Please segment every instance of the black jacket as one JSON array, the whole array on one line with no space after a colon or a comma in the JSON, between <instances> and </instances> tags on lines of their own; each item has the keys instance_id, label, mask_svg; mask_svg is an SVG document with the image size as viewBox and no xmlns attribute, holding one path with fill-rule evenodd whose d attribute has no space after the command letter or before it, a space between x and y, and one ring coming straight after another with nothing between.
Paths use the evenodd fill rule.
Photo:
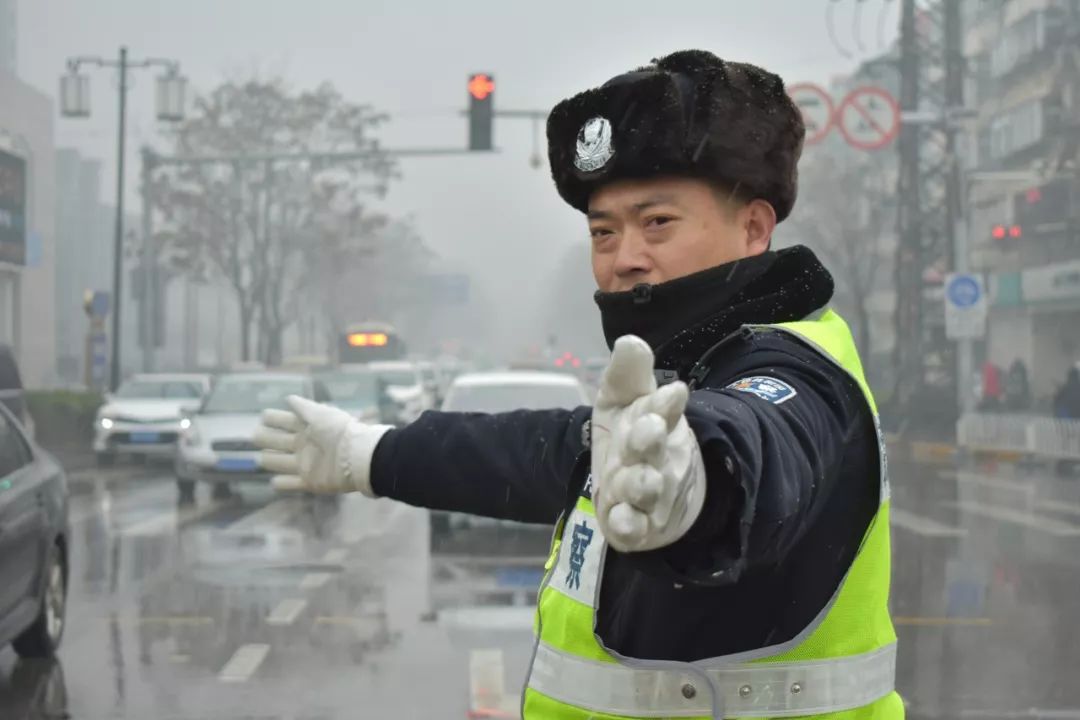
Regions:
<instances>
[{"instance_id":1,"label":"black jacket","mask_svg":"<svg viewBox=\"0 0 1080 720\"><path fill-rule=\"evenodd\" d=\"M691 307L696 317L666 333L639 327L611 309L623 299L598 297L609 339L634 329L655 347L658 365L686 376L695 361L712 348L705 373L690 399L685 415L701 446L708 482L705 508L688 535L670 547L647 553L624 554L609 550L602 583L596 630L607 648L630 657L689 661L771 646L792 638L812 620L830 599L851 563L879 503L878 445L872 416L855 381L800 340L773 330L740 330L741 325L794 321L821 307L831 297L831 280L808 250L800 248L770 254L740 270L717 268L707 273L725 282L702 296L709 283L699 275L680 285L699 300L690 303L668 284L655 287L656 302ZM377 494L425 507L535 523L554 523L584 489L589 467L586 426L591 408L571 410L521 411L494 415L427 412L410 426L385 434L373 458L372 482ZM768 400L754 381L731 387L741 379L772 378L782 395ZM661 324L680 314L664 312ZM715 300L715 312L700 311Z\"/></svg>"}]
</instances>

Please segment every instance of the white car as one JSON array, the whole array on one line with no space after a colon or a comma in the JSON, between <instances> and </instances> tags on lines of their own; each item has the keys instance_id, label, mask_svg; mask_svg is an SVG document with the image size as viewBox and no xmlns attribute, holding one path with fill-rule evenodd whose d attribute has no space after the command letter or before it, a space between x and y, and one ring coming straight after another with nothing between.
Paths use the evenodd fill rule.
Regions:
<instances>
[{"instance_id":1,"label":"white car","mask_svg":"<svg viewBox=\"0 0 1080 720\"><path fill-rule=\"evenodd\" d=\"M218 379L212 391L198 410L184 418L181 437L177 447L176 462L177 487L182 500L193 500L196 482L213 483L215 498L229 495L231 483L238 481L269 483L270 475L263 471L258 461L259 452L252 439L263 410L267 408L287 409L287 396L296 394L320 402L328 402L329 396L322 385L307 374L279 372L247 372L225 375Z\"/></svg>"},{"instance_id":2,"label":"white car","mask_svg":"<svg viewBox=\"0 0 1080 720\"><path fill-rule=\"evenodd\" d=\"M457 377L450 386L442 407L443 411L498 413L521 409L547 409L562 408L569 409L590 403L586 390L580 381L573 375L553 372L529 371L505 371L466 374Z\"/></svg>"},{"instance_id":3,"label":"white car","mask_svg":"<svg viewBox=\"0 0 1080 720\"><path fill-rule=\"evenodd\" d=\"M427 389L419 364L409 361L376 361L365 365L376 376L376 385L382 405L380 412L383 422L398 425L405 425L415 420L426 410L433 409L436 405L433 394Z\"/></svg>"},{"instance_id":4,"label":"white car","mask_svg":"<svg viewBox=\"0 0 1080 720\"><path fill-rule=\"evenodd\" d=\"M94 425L93 449L100 464L106 465L114 462L118 453L170 457L174 454L183 413L197 407L211 387L211 376L203 374L139 374L125 381L114 394L106 394L104 403L97 413Z\"/></svg>"},{"instance_id":5,"label":"white car","mask_svg":"<svg viewBox=\"0 0 1080 720\"><path fill-rule=\"evenodd\" d=\"M464 374L457 377L451 385L441 409L447 412L466 412L499 413L517 410L570 409L591 403L583 385L575 376L563 373L536 371L512 371ZM433 512L431 518L434 533L445 533L455 528L489 525L519 525L510 521L502 521L456 513Z\"/></svg>"},{"instance_id":6,"label":"white car","mask_svg":"<svg viewBox=\"0 0 1080 720\"><path fill-rule=\"evenodd\" d=\"M380 422L379 401L375 374L366 365L346 365L333 370L325 370L315 373L316 380L322 383L330 397L329 404L344 410L363 422L374 423Z\"/></svg>"}]
</instances>

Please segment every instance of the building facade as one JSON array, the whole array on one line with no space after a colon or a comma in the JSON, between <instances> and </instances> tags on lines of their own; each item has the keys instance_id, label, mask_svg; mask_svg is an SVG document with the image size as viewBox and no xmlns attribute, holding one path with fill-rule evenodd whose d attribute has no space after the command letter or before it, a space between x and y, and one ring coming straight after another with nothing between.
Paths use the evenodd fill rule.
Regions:
<instances>
[{"instance_id":1,"label":"building facade","mask_svg":"<svg viewBox=\"0 0 1080 720\"><path fill-rule=\"evenodd\" d=\"M0 67L0 164L0 341L13 347L27 386L51 385L55 380L54 212L55 180L53 128L55 114L52 99L18 79L13 73Z\"/></svg>"},{"instance_id":2,"label":"building facade","mask_svg":"<svg viewBox=\"0 0 1080 720\"><path fill-rule=\"evenodd\" d=\"M56 370L60 383L81 385L86 377L85 359L88 318L83 308L85 291L112 291L112 213L101 204L101 161L85 159L75 149L59 149L56 153L56 245L55 296L56 320Z\"/></svg>"},{"instance_id":3,"label":"building facade","mask_svg":"<svg viewBox=\"0 0 1080 720\"><path fill-rule=\"evenodd\" d=\"M989 278L991 305L986 339L975 348L977 357L1005 368L1019 360L1028 368L1035 409L1047 409L1055 388L1063 382L1066 370L1080 360L1080 182L1077 171L1080 122L1080 0L970 0L964 4L965 57L968 70L967 105L976 111L969 138L969 211L971 266Z\"/></svg>"},{"instance_id":4,"label":"building facade","mask_svg":"<svg viewBox=\"0 0 1080 720\"><path fill-rule=\"evenodd\" d=\"M0 0L0 71L4 71L12 75L17 75L17 53L18 49L16 36L17 22L17 8L18 0Z\"/></svg>"}]
</instances>

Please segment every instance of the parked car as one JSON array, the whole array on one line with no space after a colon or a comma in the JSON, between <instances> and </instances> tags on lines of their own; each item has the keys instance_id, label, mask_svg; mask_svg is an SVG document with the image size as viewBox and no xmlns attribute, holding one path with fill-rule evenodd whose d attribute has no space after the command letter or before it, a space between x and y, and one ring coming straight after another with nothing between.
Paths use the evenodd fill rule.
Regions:
<instances>
[{"instance_id":1,"label":"parked car","mask_svg":"<svg viewBox=\"0 0 1080 720\"><path fill-rule=\"evenodd\" d=\"M450 412L468 412L499 413L522 409L533 410L562 408L570 409L590 403L585 387L575 376L561 372L511 371L464 374L457 377L451 385L441 409ZM508 521L499 521L458 513L431 512L432 528L435 533L445 533L457 528L490 525L517 525Z\"/></svg>"},{"instance_id":2,"label":"parked car","mask_svg":"<svg viewBox=\"0 0 1080 720\"><path fill-rule=\"evenodd\" d=\"M396 425L405 425L417 419L424 411L436 407L433 395L426 387L419 365L410 361L378 361L369 363L365 366L375 374L380 401L380 415L383 422Z\"/></svg>"},{"instance_id":3,"label":"parked car","mask_svg":"<svg viewBox=\"0 0 1080 720\"><path fill-rule=\"evenodd\" d=\"M0 344L0 400L22 424L30 436L34 436L33 423L27 408L24 389L16 360L13 351L8 345Z\"/></svg>"},{"instance_id":4,"label":"parked car","mask_svg":"<svg viewBox=\"0 0 1080 720\"><path fill-rule=\"evenodd\" d=\"M242 372L219 377L213 389L199 408L185 416L181 423L181 438L177 448L175 468L180 499L187 501L193 500L197 482L213 483L215 497L227 497L234 482L268 483L271 476L260 468L257 450L252 438L263 410L269 408L287 409L287 396L296 394L320 402L329 402L330 397L322 383L306 374L277 372Z\"/></svg>"},{"instance_id":5,"label":"parked car","mask_svg":"<svg viewBox=\"0 0 1080 720\"><path fill-rule=\"evenodd\" d=\"M113 464L118 453L126 453L138 456L153 456L172 457L175 452L183 412L197 408L211 387L211 376L204 374L139 374L125 381L114 394L107 394L103 406L99 409L95 420L93 448L100 465Z\"/></svg>"},{"instance_id":6,"label":"parked car","mask_svg":"<svg viewBox=\"0 0 1080 720\"><path fill-rule=\"evenodd\" d=\"M18 655L25 657L50 657L59 646L64 632L68 582L69 537L67 479L56 460L34 443L9 409L0 403L0 648L10 643Z\"/></svg>"},{"instance_id":7,"label":"parked car","mask_svg":"<svg viewBox=\"0 0 1080 720\"><path fill-rule=\"evenodd\" d=\"M375 423L380 422L377 376L371 369L364 365L346 365L337 369L318 372L314 376L326 389L330 397L330 404L347 411L361 421Z\"/></svg>"}]
</instances>

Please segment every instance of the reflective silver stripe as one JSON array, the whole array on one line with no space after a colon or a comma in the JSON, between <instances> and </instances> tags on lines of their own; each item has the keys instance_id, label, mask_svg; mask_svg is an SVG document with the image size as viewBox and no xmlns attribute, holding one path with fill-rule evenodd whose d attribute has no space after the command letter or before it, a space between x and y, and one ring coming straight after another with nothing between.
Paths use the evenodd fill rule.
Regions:
<instances>
[{"instance_id":1,"label":"reflective silver stripe","mask_svg":"<svg viewBox=\"0 0 1080 720\"><path fill-rule=\"evenodd\" d=\"M589 711L636 717L679 717L710 716L713 712L713 691L718 692L721 717L790 717L836 712L864 706L886 696L894 690L896 643L860 655L816 661L781 663L761 663L711 667L687 664L684 670L668 668L660 669L599 662L570 655L541 642L537 648L529 683L530 688L563 703ZM702 678L707 676L711 687L703 687Z\"/></svg>"}]
</instances>

